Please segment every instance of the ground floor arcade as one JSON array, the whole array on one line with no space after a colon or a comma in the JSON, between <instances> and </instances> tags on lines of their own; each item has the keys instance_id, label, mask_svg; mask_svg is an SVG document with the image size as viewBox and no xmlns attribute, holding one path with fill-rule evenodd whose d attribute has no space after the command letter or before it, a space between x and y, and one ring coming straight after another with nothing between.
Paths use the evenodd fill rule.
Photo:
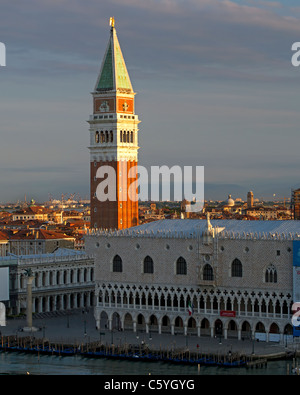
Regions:
<instances>
[{"instance_id":1,"label":"ground floor arcade","mask_svg":"<svg viewBox=\"0 0 300 395\"><path fill-rule=\"evenodd\" d=\"M130 330L138 334L142 332L150 335L154 333L176 335L180 335L204 337L213 337L221 339L219 340L232 338L240 340L248 339L256 339L269 342L270 341L279 342L290 341L292 337L292 324L280 319L276 320L262 319L257 317L239 318L219 317L210 315L206 316L192 315L192 316L176 314L158 314L151 312L122 312L113 309L107 310L103 310L95 308L95 314L96 326L99 330L104 329L108 329L112 331L117 331Z\"/></svg>"}]
</instances>

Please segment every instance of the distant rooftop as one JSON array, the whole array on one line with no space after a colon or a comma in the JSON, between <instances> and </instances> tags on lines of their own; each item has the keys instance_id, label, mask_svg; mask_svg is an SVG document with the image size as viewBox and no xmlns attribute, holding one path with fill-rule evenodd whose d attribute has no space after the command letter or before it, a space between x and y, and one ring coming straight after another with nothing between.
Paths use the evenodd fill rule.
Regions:
<instances>
[{"instance_id":1,"label":"distant rooftop","mask_svg":"<svg viewBox=\"0 0 300 395\"><path fill-rule=\"evenodd\" d=\"M48 240L67 239L74 239L74 237L66 234L60 231L53 230L39 229L20 229L15 233L11 235L10 235L9 239L12 240L34 239Z\"/></svg>"}]
</instances>

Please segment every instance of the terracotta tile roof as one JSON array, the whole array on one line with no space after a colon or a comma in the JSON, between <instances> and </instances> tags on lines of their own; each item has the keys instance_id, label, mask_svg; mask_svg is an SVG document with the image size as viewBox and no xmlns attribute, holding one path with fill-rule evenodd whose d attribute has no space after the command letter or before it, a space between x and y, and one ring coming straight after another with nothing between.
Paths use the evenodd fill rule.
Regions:
<instances>
[{"instance_id":1,"label":"terracotta tile roof","mask_svg":"<svg viewBox=\"0 0 300 395\"><path fill-rule=\"evenodd\" d=\"M0 231L0 241L4 241L7 240L8 242L9 238L8 232L4 231Z\"/></svg>"},{"instance_id":2,"label":"terracotta tile roof","mask_svg":"<svg viewBox=\"0 0 300 395\"><path fill-rule=\"evenodd\" d=\"M15 233L11 235L10 240L29 239L40 239L44 240L55 239L62 239L73 238L69 236L62 232L57 231L53 231L42 229L32 230L34 229L22 229L24 230L20 230Z\"/></svg>"},{"instance_id":3,"label":"terracotta tile roof","mask_svg":"<svg viewBox=\"0 0 300 395\"><path fill-rule=\"evenodd\" d=\"M38 214L42 214L53 213L54 211L48 208L47 208L40 206L30 206L28 207L17 211L13 214L33 215Z\"/></svg>"}]
</instances>

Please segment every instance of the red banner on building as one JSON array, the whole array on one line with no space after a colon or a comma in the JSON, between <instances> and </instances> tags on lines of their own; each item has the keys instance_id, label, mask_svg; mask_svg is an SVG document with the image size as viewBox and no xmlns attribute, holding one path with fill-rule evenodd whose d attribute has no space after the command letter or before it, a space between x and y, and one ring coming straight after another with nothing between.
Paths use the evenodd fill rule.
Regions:
<instances>
[{"instance_id":1,"label":"red banner on building","mask_svg":"<svg viewBox=\"0 0 300 395\"><path fill-rule=\"evenodd\" d=\"M220 316L225 317L236 317L236 313L235 311L221 310L220 312Z\"/></svg>"}]
</instances>

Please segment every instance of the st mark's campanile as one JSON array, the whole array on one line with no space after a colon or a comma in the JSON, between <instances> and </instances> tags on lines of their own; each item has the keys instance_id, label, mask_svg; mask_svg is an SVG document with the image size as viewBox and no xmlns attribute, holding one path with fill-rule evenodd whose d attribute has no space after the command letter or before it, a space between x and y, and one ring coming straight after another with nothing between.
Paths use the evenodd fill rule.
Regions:
<instances>
[{"instance_id":1,"label":"st mark's campanile","mask_svg":"<svg viewBox=\"0 0 300 395\"><path fill-rule=\"evenodd\" d=\"M88 122L90 126L90 158L91 228L112 229L123 229L138 225L138 216L137 181L137 174L134 170L138 163L138 125L140 121L135 113L135 96L124 59L121 50L116 31L114 18L110 18L110 36L95 87L92 93L93 99L93 112Z\"/></svg>"}]
</instances>

